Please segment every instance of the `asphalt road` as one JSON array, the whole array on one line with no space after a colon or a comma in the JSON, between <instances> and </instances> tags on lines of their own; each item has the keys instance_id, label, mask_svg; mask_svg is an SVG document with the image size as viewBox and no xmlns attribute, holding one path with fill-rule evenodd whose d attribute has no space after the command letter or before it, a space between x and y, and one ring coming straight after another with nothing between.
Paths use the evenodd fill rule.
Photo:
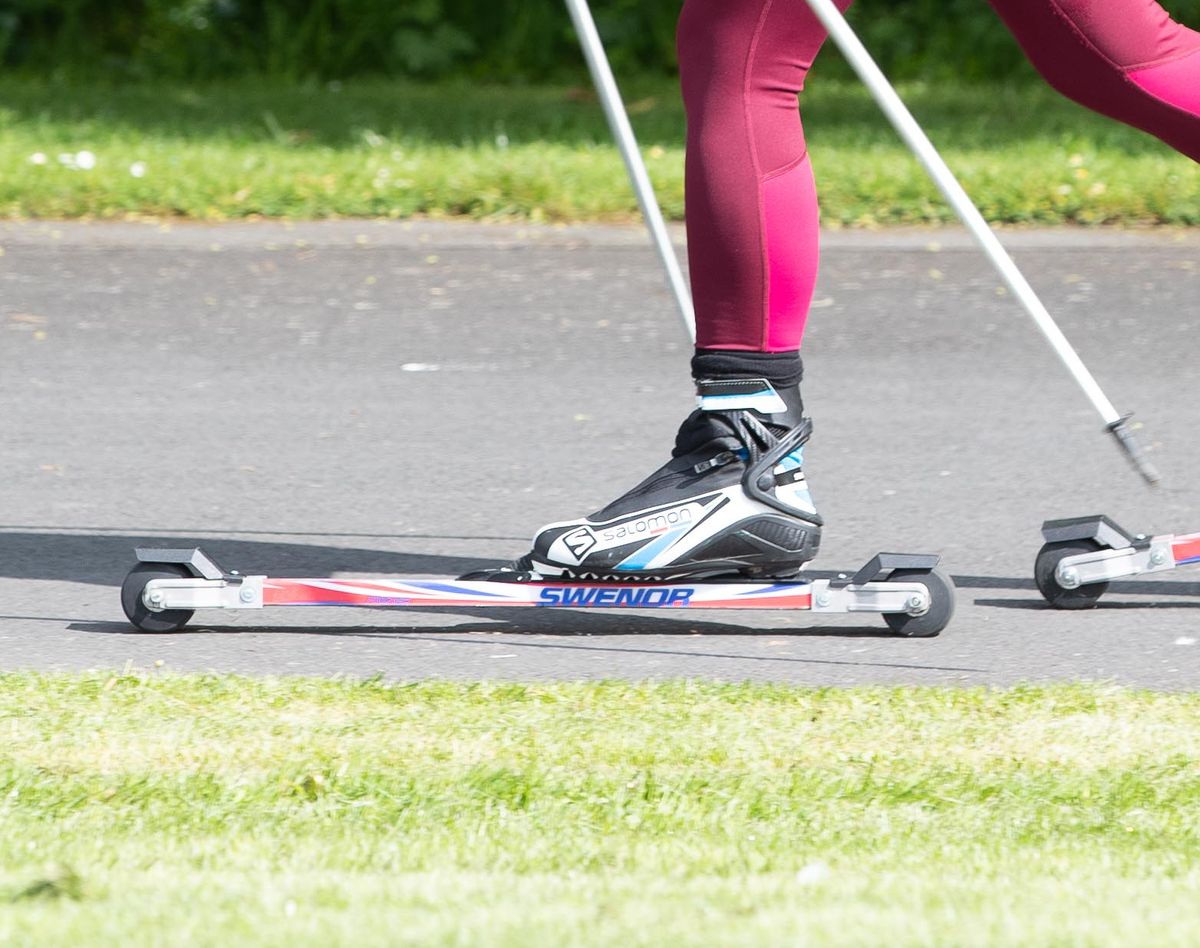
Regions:
<instances>
[{"instance_id":1,"label":"asphalt road","mask_svg":"<svg viewBox=\"0 0 1200 948\"><path fill-rule=\"evenodd\" d=\"M1195 380L1200 332L1200 234L1035 233L1007 234L1004 239L1118 407L1136 410L1167 482L1157 493L1144 489L1103 434L1089 406L980 255L958 231L830 234L806 348L806 398L817 427L808 455L810 479L828 524L817 573L854 569L879 549L939 552L960 586L958 618L937 640L896 640L876 617L793 614L304 610L199 616L193 630L159 637L131 633L116 596L136 545L201 545L232 569L281 575L452 575L521 554L537 525L597 508L660 462L691 399L687 345L647 242L639 230L336 222L302 227L0 224L0 667L53 669L133 666L285 673L515 679L696 676L823 683L982 683L1091 678L1166 689L1200 687L1200 580L1186 570L1114 586L1096 611L1064 614L1045 608L1030 579L1043 518L1104 512L1138 532L1200 531L1200 444Z\"/></svg>"}]
</instances>

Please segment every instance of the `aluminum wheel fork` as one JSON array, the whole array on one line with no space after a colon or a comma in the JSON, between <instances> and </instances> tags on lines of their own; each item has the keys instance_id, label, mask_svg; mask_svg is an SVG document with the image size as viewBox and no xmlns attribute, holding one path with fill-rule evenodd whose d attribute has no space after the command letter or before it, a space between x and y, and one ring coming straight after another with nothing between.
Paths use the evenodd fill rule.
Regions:
<instances>
[{"instance_id":1,"label":"aluminum wheel fork","mask_svg":"<svg viewBox=\"0 0 1200 948\"><path fill-rule=\"evenodd\" d=\"M1148 536L1128 533L1105 515L1046 521L1042 528L1044 543L1035 560L1035 577L1038 588L1048 603L1057 608L1078 609L1094 606L1107 589L1110 580L1161 572L1200 562L1200 534Z\"/></svg>"}]
</instances>

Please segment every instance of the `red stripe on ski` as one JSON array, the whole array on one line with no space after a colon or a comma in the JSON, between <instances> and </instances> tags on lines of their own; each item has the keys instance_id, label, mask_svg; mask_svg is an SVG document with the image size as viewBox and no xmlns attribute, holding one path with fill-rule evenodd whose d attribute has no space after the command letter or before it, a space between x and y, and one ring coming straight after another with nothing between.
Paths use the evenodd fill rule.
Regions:
<instances>
[{"instance_id":1,"label":"red stripe on ski","mask_svg":"<svg viewBox=\"0 0 1200 948\"><path fill-rule=\"evenodd\" d=\"M1178 537L1172 543L1173 557L1177 563L1184 561L1200 558L1200 533Z\"/></svg>"}]
</instances>

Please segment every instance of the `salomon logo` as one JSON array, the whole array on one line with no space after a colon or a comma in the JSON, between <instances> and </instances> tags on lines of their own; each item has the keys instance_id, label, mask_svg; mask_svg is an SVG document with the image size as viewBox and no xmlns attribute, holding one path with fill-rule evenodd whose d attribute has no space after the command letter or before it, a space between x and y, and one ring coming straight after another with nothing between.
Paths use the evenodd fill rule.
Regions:
<instances>
[{"instance_id":1,"label":"salomon logo","mask_svg":"<svg viewBox=\"0 0 1200 948\"><path fill-rule=\"evenodd\" d=\"M691 506L684 506L630 521L604 531L603 537L606 542L659 535L674 527L692 522L693 518Z\"/></svg>"},{"instance_id":2,"label":"salomon logo","mask_svg":"<svg viewBox=\"0 0 1200 948\"><path fill-rule=\"evenodd\" d=\"M588 527L584 526L568 534L561 539L578 561L582 561L587 552L593 548L597 542L596 536Z\"/></svg>"},{"instance_id":3,"label":"salomon logo","mask_svg":"<svg viewBox=\"0 0 1200 948\"><path fill-rule=\"evenodd\" d=\"M695 589L685 588L620 588L568 587L549 587L541 589L539 605L563 607L619 607L640 608L687 607Z\"/></svg>"}]
</instances>

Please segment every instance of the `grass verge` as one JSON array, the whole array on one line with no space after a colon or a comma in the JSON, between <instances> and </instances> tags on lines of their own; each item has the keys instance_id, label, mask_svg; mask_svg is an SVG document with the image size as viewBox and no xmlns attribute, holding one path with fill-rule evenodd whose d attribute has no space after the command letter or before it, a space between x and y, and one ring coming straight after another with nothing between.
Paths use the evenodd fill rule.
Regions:
<instances>
[{"instance_id":1,"label":"grass verge","mask_svg":"<svg viewBox=\"0 0 1200 948\"><path fill-rule=\"evenodd\" d=\"M156 216L217 220L262 216L286 218L443 216L558 221L631 219L637 209L597 104L588 89L406 84L377 82L300 86L245 81L199 87L73 86L5 77L0 83L0 216L46 218ZM1200 167L1144 135L1087 112L1040 85L959 86L908 84L900 90L984 212L996 222L1050 224L1200 224ZM817 79L804 97L805 120L827 224L865 226L943 222L953 217L859 84ZM683 216L683 116L673 85L630 83L626 95L653 179L668 217Z\"/></svg>"},{"instance_id":2,"label":"grass verge","mask_svg":"<svg viewBox=\"0 0 1200 948\"><path fill-rule=\"evenodd\" d=\"M196 676L0 675L0 944L452 944L1191 945L1200 922L1200 696L1074 686L1002 690L826 689L692 683L414 684Z\"/></svg>"}]
</instances>

